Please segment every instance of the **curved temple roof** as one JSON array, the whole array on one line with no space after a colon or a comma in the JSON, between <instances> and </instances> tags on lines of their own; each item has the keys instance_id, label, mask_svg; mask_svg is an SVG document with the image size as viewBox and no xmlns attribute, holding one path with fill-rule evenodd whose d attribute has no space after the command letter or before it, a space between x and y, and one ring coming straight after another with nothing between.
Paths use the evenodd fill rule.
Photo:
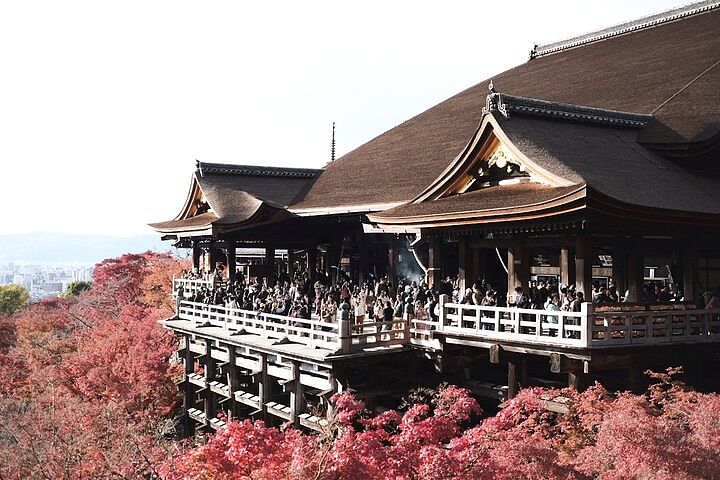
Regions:
<instances>
[{"instance_id":1,"label":"curved temple roof","mask_svg":"<svg viewBox=\"0 0 720 480\"><path fill-rule=\"evenodd\" d=\"M488 222L527 218L530 211L536 216L557 215L593 206L602 210L601 203L615 203L629 209L639 207L652 210L659 217L675 212L699 214L706 223L720 224L720 183L692 175L637 143L638 131L635 124L612 126L615 120L608 118L601 124L597 117L580 122L577 118L549 115L545 112L530 112L522 108L507 108L508 119L498 111L488 112L463 155L459 156L436 180L433 185L411 202L392 209L368 215L370 220L381 225L432 226L466 223L470 219ZM492 139L499 139L526 164L526 170L536 172L537 181L494 185L469 193L452 194L452 187L476 165L483 144L489 144ZM585 115L582 106L564 106L565 110ZM616 111L613 116L626 119L629 115ZM561 114L562 108L554 108L554 113Z\"/></svg>"},{"instance_id":2,"label":"curved temple roof","mask_svg":"<svg viewBox=\"0 0 720 480\"><path fill-rule=\"evenodd\" d=\"M720 133L720 65L713 66L720 58L720 8L712 8L671 21L598 40L534 59L493 77L492 81L498 91L511 95L564 103L654 116L645 129L642 141L652 143L699 142ZM400 204L413 199L437 178L450 162L462 151L480 122L490 79L486 79L371 140L327 166L306 196L293 205L294 209L326 208L352 204Z\"/></svg>"},{"instance_id":3,"label":"curved temple roof","mask_svg":"<svg viewBox=\"0 0 720 480\"><path fill-rule=\"evenodd\" d=\"M198 162L196 171L193 176L187 200L182 210L174 220L150 224L154 228L163 233L193 231L205 234L214 231L226 231L238 229L248 224L268 223L293 216L286 208L320 174L321 170L217 164Z\"/></svg>"},{"instance_id":4,"label":"curved temple roof","mask_svg":"<svg viewBox=\"0 0 720 480\"><path fill-rule=\"evenodd\" d=\"M366 213L379 224L408 223L413 216L421 217L424 224L433 216L446 219L454 215L493 217L497 208L543 211L557 215L563 202L566 208L603 209L628 214L632 208L649 209L674 219L702 217L715 219L720 213L720 186L716 180L699 177L682 169L684 152L717 152L720 148L720 1L706 1L536 49L530 61L495 76L488 96L487 79L389 130L319 170L199 163L185 207L175 220L152 225L161 232L231 230L299 215L326 215L351 212ZM489 122L495 135L503 139L545 185L500 186L448 198L447 187L474 162L475 146ZM661 158L656 152L679 158L675 163ZM199 200L207 201L209 212L197 208Z\"/></svg>"}]
</instances>

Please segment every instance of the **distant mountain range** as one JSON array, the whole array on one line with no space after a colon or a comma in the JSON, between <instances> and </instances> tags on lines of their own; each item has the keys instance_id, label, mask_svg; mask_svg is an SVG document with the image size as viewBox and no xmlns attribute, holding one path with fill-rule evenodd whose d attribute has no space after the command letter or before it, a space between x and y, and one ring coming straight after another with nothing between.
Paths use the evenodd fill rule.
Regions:
<instances>
[{"instance_id":1,"label":"distant mountain range","mask_svg":"<svg viewBox=\"0 0 720 480\"><path fill-rule=\"evenodd\" d=\"M52 233L42 232L33 233L0 235L0 263L12 262L16 263L63 264L93 264L105 259L119 256L125 253L137 253L149 250L164 251L173 250L171 242L162 242L158 236L152 235L118 236Z\"/></svg>"}]
</instances>

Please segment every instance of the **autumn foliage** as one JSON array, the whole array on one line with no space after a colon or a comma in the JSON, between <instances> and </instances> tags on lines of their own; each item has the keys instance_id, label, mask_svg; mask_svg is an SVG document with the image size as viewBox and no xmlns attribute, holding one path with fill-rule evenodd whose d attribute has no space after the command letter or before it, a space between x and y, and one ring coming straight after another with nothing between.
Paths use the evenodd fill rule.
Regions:
<instances>
[{"instance_id":1,"label":"autumn foliage","mask_svg":"<svg viewBox=\"0 0 720 480\"><path fill-rule=\"evenodd\" d=\"M465 390L451 385L435 390L422 389L407 395L405 408L371 416L360 401L348 392L335 396L329 424L321 434L306 433L287 426L281 429L266 427L260 422L234 421L195 447L178 439L174 427L179 410L176 382L181 372L171 358L176 347L172 335L156 323L171 314L170 277L185 265L167 254L145 253L106 260L96 267L91 289L66 298L41 302L11 316L0 316L0 479L228 479L304 480L407 479L720 479L720 395L695 392L677 380L677 370L650 374L655 381L643 395L606 391L599 383L582 393L571 390L525 389L495 416L484 416L476 400ZM565 413L548 410L547 399L564 399Z\"/></svg>"},{"instance_id":2,"label":"autumn foliage","mask_svg":"<svg viewBox=\"0 0 720 480\"><path fill-rule=\"evenodd\" d=\"M95 268L94 281L90 289L64 299L47 300L30 306L18 314L0 320L0 479L57 478L147 478L177 447L163 438L173 431L172 412L179 402L174 381L178 370L168 360L176 348L172 334L159 326L156 321L172 314L169 301L170 283L167 277L180 270L182 263L168 254L147 252L104 261Z\"/></svg>"},{"instance_id":3,"label":"autumn foliage","mask_svg":"<svg viewBox=\"0 0 720 480\"><path fill-rule=\"evenodd\" d=\"M165 474L169 480L194 479L366 479L703 479L720 477L720 396L713 394L701 394L688 389L673 378L672 372L654 376L658 382L643 395L624 393L612 395L598 384L581 394L571 390L526 389L495 416L479 420L480 407L465 390L451 386L441 389L429 402L413 404L403 413L389 411L374 417L367 416L362 404L346 393L337 397L334 421L324 435L312 436L290 429L283 432L246 421L232 422L205 445L186 452L167 467ZM544 407L545 398L566 398L567 413L553 413Z\"/></svg>"}]
</instances>

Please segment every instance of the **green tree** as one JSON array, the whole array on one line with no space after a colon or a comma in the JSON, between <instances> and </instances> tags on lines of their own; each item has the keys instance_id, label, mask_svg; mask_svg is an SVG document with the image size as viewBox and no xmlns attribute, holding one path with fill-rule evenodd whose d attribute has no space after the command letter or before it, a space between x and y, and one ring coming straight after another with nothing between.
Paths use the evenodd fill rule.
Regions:
<instances>
[{"instance_id":1,"label":"green tree","mask_svg":"<svg viewBox=\"0 0 720 480\"><path fill-rule=\"evenodd\" d=\"M0 285L0 315L5 315L14 313L20 310L26 306L28 301L28 293L24 288L18 285L10 284L8 285Z\"/></svg>"},{"instance_id":2,"label":"green tree","mask_svg":"<svg viewBox=\"0 0 720 480\"><path fill-rule=\"evenodd\" d=\"M67 287L65 292L62 295L63 298L67 298L73 296L79 295L80 293L89 289L91 285L91 282L87 281L78 280L70 283Z\"/></svg>"}]
</instances>

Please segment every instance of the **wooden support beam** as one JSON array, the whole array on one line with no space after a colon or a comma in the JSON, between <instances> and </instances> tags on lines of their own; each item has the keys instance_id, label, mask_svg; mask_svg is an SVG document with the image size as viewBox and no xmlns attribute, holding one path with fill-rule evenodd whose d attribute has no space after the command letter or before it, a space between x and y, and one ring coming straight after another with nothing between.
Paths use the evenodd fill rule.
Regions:
<instances>
[{"instance_id":1,"label":"wooden support beam","mask_svg":"<svg viewBox=\"0 0 720 480\"><path fill-rule=\"evenodd\" d=\"M328 253L329 255L327 268L328 268L327 274L330 276L332 285L337 287L339 269L341 261L341 244L342 242L341 233L337 232L333 232L330 247Z\"/></svg>"},{"instance_id":2,"label":"wooden support beam","mask_svg":"<svg viewBox=\"0 0 720 480\"><path fill-rule=\"evenodd\" d=\"M184 370L186 374L193 373L195 370L194 364L195 362L195 356L190 347L191 340L192 340L190 335L184 335L184 339L185 345L184 351L185 355L184 360Z\"/></svg>"},{"instance_id":3,"label":"wooden support beam","mask_svg":"<svg viewBox=\"0 0 720 480\"><path fill-rule=\"evenodd\" d=\"M267 410L265 404L271 400L272 394L272 387L271 380L268 374L267 354L260 353L260 371L258 377L258 395L262 412L261 413L261 418L265 421L267 421Z\"/></svg>"},{"instance_id":4,"label":"wooden support beam","mask_svg":"<svg viewBox=\"0 0 720 480\"><path fill-rule=\"evenodd\" d=\"M587 375L581 370L574 370L569 372L568 373L568 387L576 390L580 392L587 388L588 379Z\"/></svg>"},{"instance_id":5,"label":"wooden support beam","mask_svg":"<svg viewBox=\"0 0 720 480\"><path fill-rule=\"evenodd\" d=\"M517 286L522 287L524 292L528 293L529 283L529 251L525 245L524 241L516 241L508 247L507 261L508 275L508 280L507 289L508 293L513 292Z\"/></svg>"},{"instance_id":6,"label":"wooden support beam","mask_svg":"<svg viewBox=\"0 0 720 480\"><path fill-rule=\"evenodd\" d=\"M294 275L295 271L295 253L293 249L289 248L288 250L287 261L287 272L288 276L292 279Z\"/></svg>"},{"instance_id":7,"label":"wooden support beam","mask_svg":"<svg viewBox=\"0 0 720 480\"><path fill-rule=\"evenodd\" d=\"M516 396L519 391L518 372L518 365L515 359L511 357L507 363L508 395L508 399L512 399Z\"/></svg>"},{"instance_id":8,"label":"wooden support beam","mask_svg":"<svg viewBox=\"0 0 720 480\"><path fill-rule=\"evenodd\" d=\"M185 335L184 364L184 382L182 383L183 395L183 405L185 414L183 421L184 433L186 436L190 436L193 430L193 421L188 412L191 409L196 407L195 402L195 396L194 387L188 380L188 375L194 372L195 355L194 354L189 347L191 339L190 335Z\"/></svg>"},{"instance_id":9,"label":"wooden support beam","mask_svg":"<svg viewBox=\"0 0 720 480\"><path fill-rule=\"evenodd\" d=\"M584 292L585 298L591 301L592 297L592 266L594 258L591 237L585 234L578 236L575 251L575 257L576 291Z\"/></svg>"},{"instance_id":10,"label":"wooden support beam","mask_svg":"<svg viewBox=\"0 0 720 480\"><path fill-rule=\"evenodd\" d=\"M290 420L296 428L300 426L300 419L299 415L304 412L304 405L303 386L300 380L300 371L299 362L293 360L291 370L293 379L292 382L292 388L290 392Z\"/></svg>"},{"instance_id":11,"label":"wooden support beam","mask_svg":"<svg viewBox=\"0 0 720 480\"><path fill-rule=\"evenodd\" d=\"M397 269L396 260L397 256L396 251L396 241L394 235L391 235L388 245L387 274L388 280L390 283L391 289L397 286L397 275L396 271Z\"/></svg>"},{"instance_id":12,"label":"wooden support beam","mask_svg":"<svg viewBox=\"0 0 720 480\"><path fill-rule=\"evenodd\" d=\"M698 251L694 239L683 239L681 254L683 286L683 294L686 301L697 301L700 294L699 287L699 268Z\"/></svg>"},{"instance_id":13,"label":"wooden support beam","mask_svg":"<svg viewBox=\"0 0 720 480\"><path fill-rule=\"evenodd\" d=\"M207 383L215 379L216 375L216 361L212 356L212 349L213 341L209 339L205 339L205 345L206 345L204 358L205 368L204 376ZM214 391L213 393L208 387L205 391L205 413L207 420L216 418L216 402Z\"/></svg>"},{"instance_id":14,"label":"wooden support beam","mask_svg":"<svg viewBox=\"0 0 720 480\"><path fill-rule=\"evenodd\" d=\"M477 282L480 278L484 276L486 267L485 264L485 256L486 250L475 248L469 248L470 241L468 239L467 244L467 267L466 276L467 288L471 288L475 282Z\"/></svg>"},{"instance_id":15,"label":"wooden support beam","mask_svg":"<svg viewBox=\"0 0 720 480\"><path fill-rule=\"evenodd\" d=\"M274 286L275 264L275 248L273 247L267 246L265 250L265 268L266 282L269 287Z\"/></svg>"},{"instance_id":16,"label":"wooden support beam","mask_svg":"<svg viewBox=\"0 0 720 480\"><path fill-rule=\"evenodd\" d=\"M220 252L213 241L210 244L208 253L209 261L208 269L211 271L215 271L217 268L217 264L219 261L221 252Z\"/></svg>"},{"instance_id":17,"label":"wooden support beam","mask_svg":"<svg viewBox=\"0 0 720 480\"><path fill-rule=\"evenodd\" d=\"M236 362L236 351L234 345L227 345L228 355L229 360L225 366L226 372L226 383L229 389L230 397L233 401L229 402L229 413L228 417L231 419L237 417L237 403L234 401L234 392L240 388Z\"/></svg>"},{"instance_id":18,"label":"wooden support beam","mask_svg":"<svg viewBox=\"0 0 720 480\"><path fill-rule=\"evenodd\" d=\"M314 285L317 280L317 246L313 243L307 247L307 267L309 275L310 283L310 291L314 296Z\"/></svg>"},{"instance_id":19,"label":"wooden support beam","mask_svg":"<svg viewBox=\"0 0 720 480\"><path fill-rule=\"evenodd\" d=\"M227 247L227 255L226 253L227 264L228 278L231 282L235 281L236 277L236 249L234 245Z\"/></svg>"},{"instance_id":20,"label":"wooden support beam","mask_svg":"<svg viewBox=\"0 0 720 480\"><path fill-rule=\"evenodd\" d=\"M428 254L428 268L427 279L429 287L435 287L436 291L438 289L442 280L442 246L441 239L436 236L429 239Z\"/></svg>"},{"instance_id":21,"label":"wooden support beam","mask_svg":"<svg viewBox=\"0 0 720 480\"><path fill-rule=\"evenodd\" d=\"M573 371L578 371L584 373L589 373L590 368L590 364L588 360L582 360L575 358L571 358L564 354L556 352L552 352L549 357L549 361L550 371L553 373L563 373Z\"/></svg>"},{"instance_id":22,"label":"wooden support beam","mask_svg":"<svg viewBox=\"0 0 720 480\"><path fill-rule=\"evenodd\" d=\"M199 270L201 268L200 265L200 260L202 253L202 248L198 246L196 242L193 242L192 253L192 263L193 269Z\"/></svg>"},{"instance_id":23,"label":"wooden support beam","mask_svg":"<svg viewBox=\"0 0 720 480\"><path fill-rule=\"evenodd\" d=\"M502 348L499 344L494 344L490 346L489 351L489 359L490 363L495 364L496 364L500 363L500 359Z\"/></svg>"},{"instance_id":24,"label":"wooden support beam","mask_svg":"<svg viewBox=\"0 0 720 480\"><path fill-rule=\"evenodd\" d=\"M468 242L467 237L460 237L458 244L458 284L462 296L466 288L470 288L472 284L472 277L468 277L469 270L472 270L469 267Z\"/></svg>"},{"instance_id":25,"label":"wooden support beam","mask_svg":"<svg viewBox=\"0 0 720 480\"><path fill-rule=\"evenodd\" d=\"M574 250L566 246L562 246L560 252L560 281L562 284L567 286L575 284L575 273Z\"/></svg>"},{"instance_id":26,"label":"wooden support beam","mask_svg":"<svg viewBox=\"0 0 720 480\"><path fill-rule=\"evenodd\" d=\"M612 259L613 265L612 269L613 273L613 278L616 284L617 291L620 301L624 297L628 287L627 266L627 252L624 242L616 241L613 246Z\"/></svg>"},{"instance_id":27,"label":"wooden support beam","mask_svg":"<svg viewBox=\"0 0 720 480\"><path fill-rule=\"evenodd\" d=\"M627 279L628 301L633 302L639 302L643 301L644 269L644 257L643 240L642 236L634 235L630 241L627 259Z\"/></svg>"},{"instance_id":28,"label":"wooden support beam","mask_svg":"<svg viewBox=\"0 0 720 480\"><path fill-rule=\"evenodd\" d=\"M359 285L362 285L368 278L370 271L370 265L368 251L367 238L362 234L358 234L356 238L356 243L358 246L359 259L358 280Z\"/></svg>"}]
</instances>

